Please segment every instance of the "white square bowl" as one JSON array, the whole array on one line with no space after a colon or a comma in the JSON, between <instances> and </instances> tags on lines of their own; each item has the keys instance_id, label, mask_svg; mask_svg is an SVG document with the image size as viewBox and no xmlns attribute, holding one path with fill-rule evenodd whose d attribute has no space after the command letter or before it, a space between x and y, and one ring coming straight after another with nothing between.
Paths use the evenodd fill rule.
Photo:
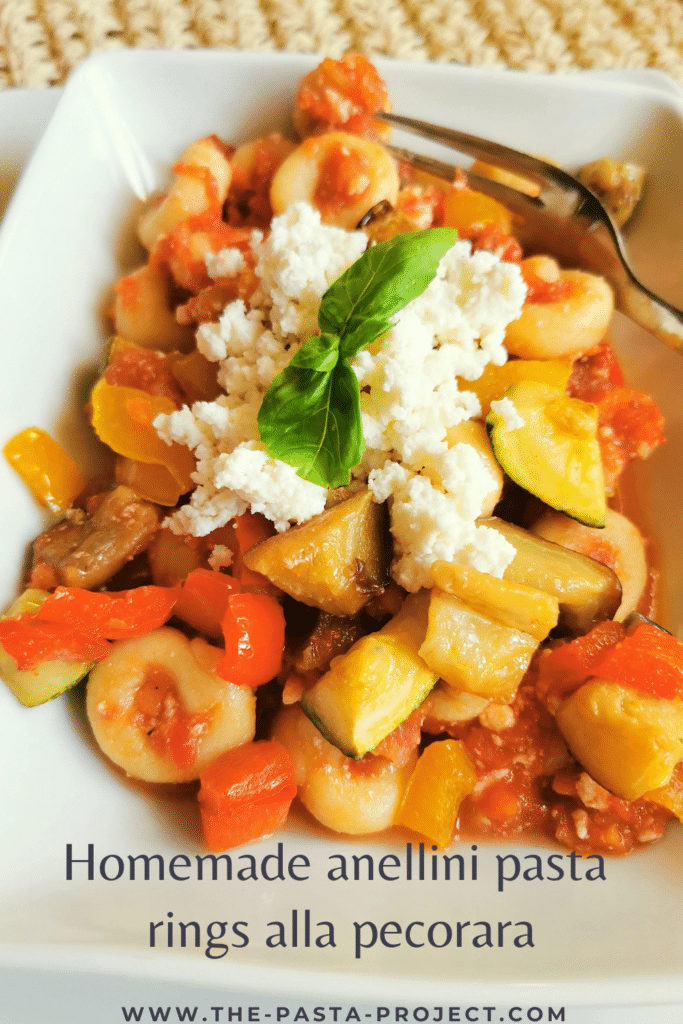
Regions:
<instances>
[{"instance_id":1,"label":"white square bowl","mask_svg":"<svg viewBox=\"0 0 683 1024\"><path fill-rule=\"evenodd\" d=\"M302 853L311 862L308 881L177 881L167 876L173 855L200 855L196 803L162 789L156 797L111 772L90 741L79 698L73 695L35 709L22 709L4 688L0 689L0 765L2 769L0 856L0 964L117 973L298 996L423 1003L470 1001L594 1004L683 1000L682 831L674 826L661 844L627 859L606 861L606 881L586 881L587 861L578 862L579 881L523 878L535 852L545 860L562 849L478 845L479 878L448 882L405 878L405 836L358 841L324 836L301 818L274 840L232 853L236 871L250 852L259 860L283 844L285 860ZM73 77L13 200L0 233L0 345L2 349L0 439L30 425L44 426L91 467L98 461L82 408L101 361L105 339L101 314L114 280L140 260L131 231L139 201L164 182L171 165L188 142L212 131L233 144L287 125L296 84L317 59L305 55L134 51L92 58ZM629 250L642 280L675 304L683 305L683 94L664 77L652 73L539 76L442 65L378 61L396 110L548 155L571 167L604 154L636 160L649 168L647 194L629 230ZM614 333L631 385L653 393L666 416L668 444L637 472L641 512L662 559L662 621L683 636L683 555L678 512L683 506L683 446L683 360L619 317ZM387 923L481 921L532 923L534 947L516 948L511 927L503 946L475 948L467 936L461 948L378 944L355 957L353 922ZM26 545L43 527L42 515L5 463L0 465L2 600L8 602L17 588ZM162 854L168 871L164 881L87 879L83 863L65 880L66 846L83 859L92 842L96 866L108 855ZM402 864L399 881L332 881L327 876L331 855L395 854ZM197 921L203 934L200 949L149 945L149 926L172 913L175 922ZM216 960L205 956L206 928L216 920L232 922L246 920L249 943ZM270 949L265 942L276 920L290 924L293 909L299 910L299 944ZM495 881L496 856L518 856L521 877L500 892ZM334 923L336 947L317 947L318 920ZM311 910L312 946L303 945L303 911Z\"/></svg>"}]
</instances>

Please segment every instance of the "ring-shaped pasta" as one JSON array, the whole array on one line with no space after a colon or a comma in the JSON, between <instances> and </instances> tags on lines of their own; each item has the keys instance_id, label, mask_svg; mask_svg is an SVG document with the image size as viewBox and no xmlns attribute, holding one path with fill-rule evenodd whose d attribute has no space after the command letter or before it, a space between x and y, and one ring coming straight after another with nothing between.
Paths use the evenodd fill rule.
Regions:
<instances>
[{"instance_id":1,"label":"ring-shaped pasta","mask_svg":"<svg viewBox=\"0 0 683 1024\"><path fill-rule=\"evenodd\" d=\"M92 670L87 686L87 713L95 737L103 752L129 775L147 782L172 783L189 781L198 777L201 770L227 750L253 739L255 726L255 697L252 688L230 683L218 675L216 668L222 653L199 637L189 641L180 631L163 626L142 637L114 642L110 655Z\"/></svg>"},{"instance_id":2,"label":"ring-shaped pasta","mask_svg":"<svg viewBox=\"0 0 683 1024\"><path fill-rule=\"evenodd\" d=\"M398 172L394 160L383 147L373 141L343 132L330 132L321 136L308 138L285 159L278 169L271 184L270 195L271 206L275 215L281 214L292 204L299 201L307 202L319 210L322 222L353 230L369 209L382 200L395 204L399 188Z\"/></svg>"},{"instance_id":3,"label":"ring-shaped pasta","mask_svg":"<svg viewBox=\"0 0 683 1024\"><path fill-rule=\"evenodd\" d=\"M417 760L417 751L413 752L407 762L400 766L384 758L368 755L360 761L353 760L327 741L296 703L282 710L276 720L272 736L286 747L292 757L300 800L317 820L334 831L350 834L367 834L382 831L392 825L410 775Z\"/></svg>"},{"instance_id":4,"label":"ring-shaped pasta","mask_svg":"<svg viewBox=\"0 0 683 1024\"><path fill-rule=\"evenodd\" d=\"M578 270L561 270L559 280L569 286L568 294L555 301L526 301L520 317L509 324L506 331L505 346L510 354L527 359L555 359L579 354L592 348L602 340L608 328L614 309L614 297L609 284L600 276Z\"/></svg>"}]
</instances>

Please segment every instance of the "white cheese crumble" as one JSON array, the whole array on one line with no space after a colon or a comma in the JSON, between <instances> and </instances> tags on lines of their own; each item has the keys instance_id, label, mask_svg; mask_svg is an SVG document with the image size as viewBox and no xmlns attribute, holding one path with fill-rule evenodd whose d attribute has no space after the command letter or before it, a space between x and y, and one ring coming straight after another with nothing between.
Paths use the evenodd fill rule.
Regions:
<instances>
[{"instance_id":1,"label":"white cheese crumble","mask_svg":"<svg viewBox=\"0 0 683 1024\"><path fill-rule=\"evenodd\" d=\"M476 394L459 388L457 379L476 380L489 362L502 366L508 357L503 343L507 324L520 315L527 290L518 267L482 250L472 254L469 242L459 241L447 252L427 290L398 313L390 330L355 358L352 365L359 382L366 453L353 475L358 483L366 480L378 502L389 499L395 546L394 578L409 591L430 585L429 567L436 558L462 562L500 577L515 551L497 532L475 523L496 483L482 455L467 443L448 444L449 429L481 412ZM254 230L251 242L259 283L249 310L238 299L227 306L217 323L202 324L197 333L197 346L207 359L218 363L218 381L227 393L213 402L201 402L154 420L161 437L188 445L197 454L197 489L170 521L175 531L203 536L250 508L272 520L279 531L306 520L324 509L327 491L301 478L291 466L267 456L258 436L257 415L264 393L299 348L317 329L318 305L329 285L360 256L368 243L365 234L322 225L317 210L298 202L274 220L268 237ZM208 272L232 265L228 250L222 250Z\"/></svg>"},{"instance_id":2,"label":"white cheese crumble","mask_svg":"<svg viewBox=\"0 0 683 1024\"><path fill-rule=\"evenodd\" d=\"M219 278L233 276L241 272L246 266L243 254L239 249L233 248L224 248L215 253L211 252L207 252L204 257L204 261L208 274L214 281Z\"/></svg>"},{"instance_id":3,"label":"white cheese crumble","mask_svg":"<svg viewBox=\"0 0 683 1024\"><path fill-rule=\"evenodd\" d=\"M492 401L490 405L491 410L501 418L504 431L510 431L519 429L525 426L525 421L518 411L511 399L507 397L504 397L499 400Z\"/></svg>"}]
</instances>

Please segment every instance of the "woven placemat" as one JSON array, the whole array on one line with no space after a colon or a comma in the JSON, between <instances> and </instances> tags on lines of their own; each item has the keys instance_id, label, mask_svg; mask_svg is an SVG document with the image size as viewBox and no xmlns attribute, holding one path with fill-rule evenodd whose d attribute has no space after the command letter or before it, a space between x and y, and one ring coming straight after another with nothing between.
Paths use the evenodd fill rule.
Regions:
<instances>
[{"instance_id":1,"label":"woven placemat","mask_svg":"<svg viewBox=\"0 0 683 1024\"><path fill-rule=\"evenodd\" d=\"M285 50L338 56L350 48L372 55L507 67L537 71L589 68L660 68L683 84L683 5L680 0L0 0L0 87L38 87L61 84L71 70L90 53L127 46L176 48L225 47L252 50Z\"/></svg>"}]
</instances>

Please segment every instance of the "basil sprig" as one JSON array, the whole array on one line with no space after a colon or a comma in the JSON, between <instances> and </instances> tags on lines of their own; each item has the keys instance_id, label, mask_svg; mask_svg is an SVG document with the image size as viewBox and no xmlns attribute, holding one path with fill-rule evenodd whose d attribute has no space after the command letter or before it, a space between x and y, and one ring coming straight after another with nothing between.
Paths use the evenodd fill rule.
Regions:
<instances>
[{"instance_id":1,"label":"basil sprig","mask_svg":"<svg viewBox=\"0 0 683 1024\"><path fill-rule=\"evenodd\" d=\"M325 487L338 487L349 483L351 469L361 460L364 450L358 381L348 361L391 327L391 317L424 291L436 273L440 259L457 240L457 231L445 227L400 235L365 251L324 294L317 314L320 333L309 339L272 383L264 397L258 416L259 433L268 455L281 460L296 468L299 476Z\"/></svg>"}]
</instances>

